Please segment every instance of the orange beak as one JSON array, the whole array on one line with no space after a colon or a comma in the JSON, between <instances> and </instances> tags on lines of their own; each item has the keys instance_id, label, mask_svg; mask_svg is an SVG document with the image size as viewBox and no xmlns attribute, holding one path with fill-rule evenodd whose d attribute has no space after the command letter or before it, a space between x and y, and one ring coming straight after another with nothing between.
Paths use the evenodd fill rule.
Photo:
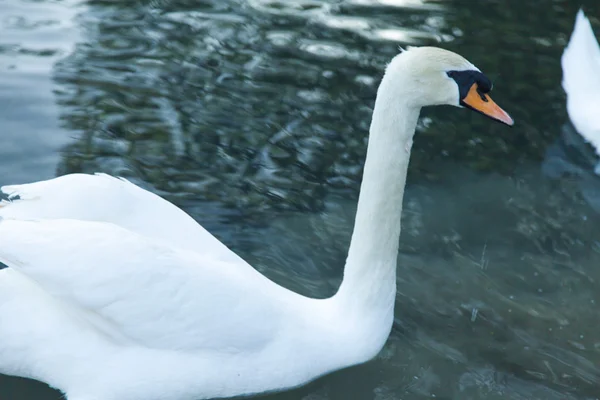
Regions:
<instances>
[{"instance_id":1,"label":"orange beak","mask_svg":"<svg viewBox=\"0 0 600 400\"><path fill-rule=\"evenodd\" d=\"M466 97L462 101L464 105L493 119L503 123L507 125L512 126L514 123L513 119L490 98L488 94L478 91L477 83L474 83L471 87Z\"/></svg>"}]
</instances>

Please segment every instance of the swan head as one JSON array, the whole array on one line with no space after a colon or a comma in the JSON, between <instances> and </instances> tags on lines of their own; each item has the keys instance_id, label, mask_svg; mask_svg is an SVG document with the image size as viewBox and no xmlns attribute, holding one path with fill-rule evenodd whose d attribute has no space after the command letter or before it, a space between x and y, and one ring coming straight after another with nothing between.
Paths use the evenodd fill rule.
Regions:
<instances>
[{"instance_id":1,"label":"swan head","mask_svg":"<svg viewBox=\"0 0 600 400\"><path fill-rule=\"evenodd\" d=\"M416 107L420 107L436 105L449 105L467 108L478 112L492 119L510 126L514 123L512 118L493 101L489 94L492 88L492 82L478 68L461 56L450 51L434 47L412 47L396 56L388 66L386 70L386 75L403 77L397 80L409 104Z\"/></svg>"}]
</instances>

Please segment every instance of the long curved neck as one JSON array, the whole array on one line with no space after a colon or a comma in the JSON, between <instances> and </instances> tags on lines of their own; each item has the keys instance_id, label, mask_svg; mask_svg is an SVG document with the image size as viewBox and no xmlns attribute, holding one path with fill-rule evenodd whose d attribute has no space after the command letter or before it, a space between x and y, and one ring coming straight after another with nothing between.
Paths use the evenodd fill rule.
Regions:
<instances>
[{"instance_id":1,"label":"long curved neck","mask_svg":"<svg viewBox=\"0 0 600 400\"><path fill-rule=\"evenodd\" d=\"M367 323L375 323L387 339L393 316L393 308L396 292L396 265L401 227L401 212L412 141L420 111L419 107L410 106L406 100L410 94L405 88L411 86L398 80L399 73L394 73L394 80L388 73L383 79L377 94L370 131L367 154L352 237L344 273L344 278L336 297L339 302L344 314L348 313Z\"/></svg>"}]
</instances>

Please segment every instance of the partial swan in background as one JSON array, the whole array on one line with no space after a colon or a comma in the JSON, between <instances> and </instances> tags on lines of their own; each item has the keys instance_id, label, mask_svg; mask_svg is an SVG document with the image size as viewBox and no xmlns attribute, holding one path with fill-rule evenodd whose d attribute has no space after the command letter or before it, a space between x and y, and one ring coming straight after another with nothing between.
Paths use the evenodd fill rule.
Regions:
<instances>
[{"instance_id":1,"label":"partial swan in background","mask_svg":"<svg viewBox=\"0 0 600 400\"><path fill-rule=\"evenodd\" d=\"M593 146L597 154L600 155L600 48L588 19L580 9L577 15L574 29L568 44L563 53L562 60L563 79L562 84L567 96L567 111L570 119L578 133ZM596 165L596 173L600 173L600 164Z\"/></svg>"},{"instance_id":2,"label":"partial swan in background","mask_svg":"<svg viewBox=\"0 0 600 400\"><path fill-rule=\"evenodd\" d=\"M311 299L278 286L252 268L177 207L127 181L103 175L69 175L46 181L2 188L13 199L0 205L0 260L9 267L0 271L0 373L38 379L64 392L69 400L192 400L258 393L300 386L324 374L373 359L384 345L392 326L396 287L396 264L400 231L402 202L411 146L421 107L445 104L470 108L511 126L513 119L490 99L491 82L474 66L456 53L426 46L405 51L395 57L388 66L377 93L355 223L342 283L337 293L329 299Z\"/></svg>"},{"instance_id":3,"label":"partial swan in background","mask_svg":"<svg viewBox=\"0 0 600 400\"><path fill-rule=\"evenodd\" d=\"M598 178L600 170L600 49L589 21L581 10L578 11L571 38L562 55L563 87L566 93L569 120L565 121L557 138L546 150L541 172L553 180L568 174L570 182L576 184L580 193L586 201L596 212L600 213L600 182Z\"/></svg>"}]
</instances>

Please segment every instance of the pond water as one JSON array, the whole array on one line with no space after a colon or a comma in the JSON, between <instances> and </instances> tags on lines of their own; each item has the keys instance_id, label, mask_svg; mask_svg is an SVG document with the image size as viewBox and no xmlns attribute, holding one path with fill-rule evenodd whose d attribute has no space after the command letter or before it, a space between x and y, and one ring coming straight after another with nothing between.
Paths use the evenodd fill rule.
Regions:
<instances>
[{"instance_id":1,"label":"pond water","mask_svg":"<svg viewBox=\"0 0 600 400\"><path fill-rule=\"evenodd\" d=\"M395 324L388 343L377 360L324 377L303 388L264 397L268 399L473 399L600 399L600 310L600 179L593 174L596 158L568 124L561 81L560 57L570 35L577 10L582 4L600 34L600 4L595 0L575 1L459 0L251 0L245 1L203 0L0 0L0 184L34 181L72 172L105 172L126 177L179 205L250 263L278 283L317 298L332 295L339 284L352 226L372 107L383 68L402 45L440 45L464 55L495 81L494 98L517 122L512 130L464 110L441 107L424 110L413 148L403 218ZM60 394L34 381L0 376L0 399L61 399Z\"/></svg>"}]
</instances>

